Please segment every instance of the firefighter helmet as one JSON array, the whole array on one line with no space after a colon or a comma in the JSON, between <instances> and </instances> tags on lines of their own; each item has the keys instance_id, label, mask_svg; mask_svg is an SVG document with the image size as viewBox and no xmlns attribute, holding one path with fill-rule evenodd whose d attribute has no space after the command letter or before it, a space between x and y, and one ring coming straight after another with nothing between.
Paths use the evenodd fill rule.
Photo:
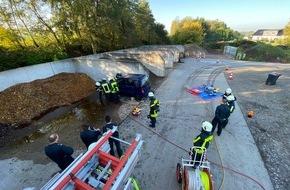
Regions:
<instances>
[{"instance_id":1,"label":"firefighter helmet","mask_svg":"<svg viewBox=\"0 0 290 190\"><path fill-rule=\"evenodd\" d=\"M213 127L211 123L207 121L204 121L202 124L202 129L208 132L211 132L212 128Z\"/></svg>"},{"instance_id":2,"label":"firefighter helmet","mask_svg":"<svg viewBox=\"0 0 290 190\"><path fill-rule=\"evenodd\" d=\"M97 81L96 84L96 86L100 86L101 85L100 82Z\"/></svg>"},{"instance_id":3,"label":"firefighter helmet","mask_svg":"<svg viewBox=\"0 0 290 190\"><path fill-rule=\"evenodd\" d=\"M227 101L234 101L235 99L236 98L232 95L230 95L226 97Z\"/></svg>"},{"instance_id":4,"label":"firefighter helmet","mask_svg":"<svg viewBox=\"0 0 290 190\"><path fill-rule=\"evenodd\" d=\"M231 88L227 88L225 92L227 94L231 94L232 92Z\"/></svg>"},{"instance_id":5,"label":"firefighter helmet","mask_svg":"<svg viewBox=\"0 0 290 190\"><path fill-rule=\"evenodd\" d=\"M123 75L121 74L123 73L119 72L116 74L116 78L119 78Z\"/></svg>"},{"instance_id":6,"label":"firefighter helmet","mask_svg":"<svg viewBox=\"0 0 290 190\"><path fill-rule=\"evenodd\" d=\"M154 97L154 93L153 92L149 92L148 95L150 97Z\"/></svg>"}]
</instances>

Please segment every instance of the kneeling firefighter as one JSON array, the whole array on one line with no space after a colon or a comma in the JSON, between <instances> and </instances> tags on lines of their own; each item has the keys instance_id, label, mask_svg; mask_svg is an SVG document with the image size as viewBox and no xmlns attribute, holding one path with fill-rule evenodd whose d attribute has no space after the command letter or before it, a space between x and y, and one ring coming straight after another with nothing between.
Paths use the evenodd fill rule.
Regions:
<instances>
[{"instance_id":1,"label":"kneeling firefighter","mask_svg":"<svg viewBox=\"0 0 290 190\"><path fill-rule=\"evenodd\" d=\"M210 141L213 139L213 135L211 131L212 129L212 125L210 122L206 121L205 120L202 124L202 127L201 132L193 141L193 146L190 150L192 151L190 153L194 162L194 166L196 169L196 167L201 165L203 160L204 160L204 152L209 146Z\"/></svg>"}]
</instances>

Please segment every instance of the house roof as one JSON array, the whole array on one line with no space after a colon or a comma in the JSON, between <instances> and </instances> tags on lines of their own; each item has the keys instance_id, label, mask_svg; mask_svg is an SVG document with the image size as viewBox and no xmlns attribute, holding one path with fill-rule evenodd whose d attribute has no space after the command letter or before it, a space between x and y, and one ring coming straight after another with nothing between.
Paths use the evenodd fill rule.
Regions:
<instances>
[{"instance_id":1,"label":"house roof","mask_svg":"<svg viewBox=\"0 0 290 190\"><path fill-rule=\"evenodd\" d=\"M283 29L260 29L256 31L252 36L282 36L283 34Z\"/></svg>"}]
</instances>

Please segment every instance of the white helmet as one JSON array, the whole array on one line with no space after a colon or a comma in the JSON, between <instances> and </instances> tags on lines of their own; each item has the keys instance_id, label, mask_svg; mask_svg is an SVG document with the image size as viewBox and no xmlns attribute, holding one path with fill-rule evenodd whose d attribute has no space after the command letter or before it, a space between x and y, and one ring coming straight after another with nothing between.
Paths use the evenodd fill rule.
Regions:
<instances>
[{"instance_id":1,"label":"white helmet","mask_svg":"<svg viewBox=\"0 0 290 190\"><path fill-rule=\"evenodd\" d=\"M106 81L106 78L102 78L102 81Z\"/></svg>"},{"instance_id":2,"label":"white helmet","mask_svg":"<svg viewBox=\"0 0 290 190\"><path fill-rule=\"evenodd\" d=\"M231 94L232 92L231 88L227 88L225 92L227 94Z\"/></svg>"},{"instance_id":3,"label":"white helmet","mask_svg":"<svg viewBox=\"0 0 290 190\"><path fill-rule=\"evenodd\" d=\"M148 95L150 97L154 97L154 93L153 92L149 92Z\"/></svg>"},{"instance_id":4,"label":"white helmet","mask_svg":"<svg viewBox=\"0 0 290 190\"><path fill-rule=\"evenodd\" d=\"M113 79L110 77L108 77L108 81L111 81Z\"/></svg>"},{"instance_id":5,"label":"white helmet","mask_svg":"<svg viewBox=\"0 0 290 190\"><path fill-rule=\"evenodd\" d=\"M100 86L101 85L100 82L97 81L96 84L96 86Z\"/></svg>"},{"instance_id":6,"label":"white helmet","mask_svg":"<svg viewBox=\"0 0 290 190\"><path fill-rule=\"evenodd\" d=\"M211 132L212 128L213 127L211 123L207 121L204 121L202 124L202 129L203 129L208 132Z\"/></svg>"},{"instance_id":7,"label":"white helmet","mask_svg":"<svg viewBox=\"0 0 290 190\"><path fill-rule=\"evenodd\" d=\"M226 97L227 99L227 101L234 101L235 99L236 98L232 95L230 95Z\"/></svg>"}]
</instances>

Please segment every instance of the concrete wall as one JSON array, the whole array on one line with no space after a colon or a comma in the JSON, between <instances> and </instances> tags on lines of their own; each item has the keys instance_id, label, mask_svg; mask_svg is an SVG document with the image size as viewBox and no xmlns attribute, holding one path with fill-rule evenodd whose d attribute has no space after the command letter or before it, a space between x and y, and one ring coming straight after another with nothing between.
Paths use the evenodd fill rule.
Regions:
<instances>
[{"instance_id":1,"label":"concrete wall","mask_svg":"<svg viewBox=\"0 0 290 190\"><path fill-rule=\"evenodd\" d=\"M112 52L108 52L107 55L109 55L117 59L126 58L128 58L136 60L142 64L153 73L158 76L163 77L165 77L167 74L166 68L173 68L173 59L172 61L168 55L167 57L165 53L158 51L142 51L138 49L128 49L124 51L124 50Z\"/></svg>"},{"instance_id":2,"label":"concrete wall","mask_svg":"<svg viewBox=\"0 0 290 190\"><path fill-rule=\"evenodd\" d=\"M148 50L142 50L138 48L134 49L128 49L105 53L85 56L58 61L29 66L6 71L0 73L0 92L16 84L30 82L37 79L44 79L63 72L72 73L86 73L93 79L97 81L103 78L114 77L117 72L128 73L140 73L148 75L151 72L158 76L165 77L173 67L174 60L176 60L176 54L180 55L177 48L171 47L165 48L160 47L154 49L155 51L147 49ZM120 61L123 59L129 59L134 61Z\"/></svg>"},{"instance_id":3,"label":"concrete wall","mask_svg":"<svg viewBox=\"0 0 290 190\"><path fill-rule=\"evenodd\" d=\"M166 62L165 65L167 68L171 68L172 67L174 62L178 62L179 60L179 53L178 49L173 47L155 46L142 46L137 49L140 49L142 51L158 51L162 54L159 55L162 56Z\"/></svg>"}]
</instances>

